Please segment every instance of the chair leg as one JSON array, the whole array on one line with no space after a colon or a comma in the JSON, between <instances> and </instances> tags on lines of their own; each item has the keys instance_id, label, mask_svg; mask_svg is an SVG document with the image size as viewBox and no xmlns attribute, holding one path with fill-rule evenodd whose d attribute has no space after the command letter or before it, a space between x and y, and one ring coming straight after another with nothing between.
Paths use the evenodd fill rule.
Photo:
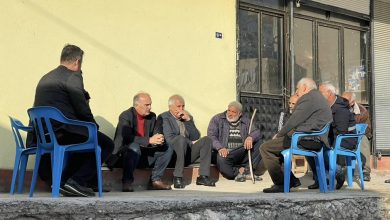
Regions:
<instances>
[{"instance_id":1,"label":"chair leg","mask_svg":"<svg viewBox=\"0 0 390 220\"><path fill-rule=\"evenodd\" d=\"M23 193L24 185L24 181L26 168L28 160L29 155L22 155L21 157L21 161L19 173L18 186L18 193Z\"/></svg>"},{"instance_id":2,"label":"chair leg","mask_svg":"<svg viewBox=\"0 0 390 220\"><path fill-rule=\"evenodd\" d=\"M364 190L364 179L362 167L362 164L360 152L356 152L356 158L358 163L357 164L359 172L361 187L362 190Z\"/></svg>"},{"instance_id":3,"label":"chair leg","mask_svg":"<svg viewBox=\"0 0 390 220\"><path fill-rule=\"evenodd\" d=\"M34 167L33 174L31 182L30 191L29 193L29 197L32 197L33 195L34 189L35 191L36 184L38 173L39 166L41 158L42 153L37 151L36 154L35 166Z\"/></svg>"},{"instance_id":4,"label":"chair leg","mask_svg":"<svg viewBox=\"0 0 390 220\"><path fill-rule=\"evenodd\" d=\"M320 192L326 193L327 189L327 185L326 178L324 162L323 156L323 152L320 152L316 158L316 164L317 176L320 187Z\"/></svg>"},{"instance_id":5,"label":"chair leg","mask_svg":"<svg viewBox=\"0 0 390 220\"><path fill-rule=\"evenodd\" d=\"M61 179L63 165L63 161L65 152L65 148L61 147L56 147L55 145L54 150L54 162L51 163L55 166L52 167L52 197L55 198L59 197L59 194Z\"/></svg>"},{"instance_id":6,"label":"chair leg","mask_svg":"<svg viewBox=\"0 0 390 220\"><path fill-rule=\"evenodd\" d=\"M330 150L328 151L329 159L329 191L331 191L331 192L335 190L335 181L337 165L336 162L337 164L336 158L337 160L337 155L335 151L334 150Z\"/></svg>"},{"instance_id":7,"label":"chair leg","mask_svg":"<svg viewBox=\"0 0 390 220\"><path fill-rule=\"evenodd\" d=\"M290 177L292 161L292 155L290 151L288 151L283 153L284 161L284 193L288 193L290 190Z\"/></svg>"},{"instance_id":8,"label":"chair leg","mask_svg":"<svg viewBox=\"0 0 390 220\"><path fill-rule=\"evenodd\" d=\"M357 164L352 162L354 162L350 156L345 156L346 160L347 168L347 176L348 186L351 187L352 187L353 183L353 167Z\"/></svg>"},{"instance_id":9,"label":"chair leg","mask_svg":"<svg viewBox=\"0 0 390 220\"><path fill-rule=\"evenodd\" d=\"M14 194L15 187L16 181L17 176L19 172L19 167L21 154L20 151L17 150L16 152L14 166L12 178L11 185L10 194Z\"/></svg>"},{"instance_id":10,"label":"chair leg","mask_svg":"<svg viewBox=\"0 0 390 220\"><path fill-rule=\"evenodd\" d=\"M98 186L98 193L99 197L101 197L103 196L102 191L102 180L101 161L101 148L98 146L95 151L96 163L97 174Z\"/></svg>"}]
</instances>

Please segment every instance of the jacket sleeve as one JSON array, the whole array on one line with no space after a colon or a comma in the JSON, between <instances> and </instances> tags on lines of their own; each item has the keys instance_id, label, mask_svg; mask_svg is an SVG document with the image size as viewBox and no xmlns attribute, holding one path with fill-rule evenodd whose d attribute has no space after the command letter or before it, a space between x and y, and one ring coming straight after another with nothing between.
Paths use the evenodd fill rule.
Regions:
<instances>
[{"instance_id":1,"label":"jacket sleeve","mask_svg":"<svg viewBox=\"0 0 390 220\"><path fill-rule=\"evenodd\" d=\"M136 128L134 128L134 123L131 116L132 116L131 113L122 113L119 118L114 140L115 148L114 153L116 153L124 148L128 147L130 144L134 142L146 147L149 143L149 137L144 137L136 136Z\"/></svg>"},{"instance_id":2,"label":"jacket sleeve","mask_svg":"<svg viewBox=\"0 0 390 220\"><path fill-rule=\"evenodd\" d=\"M215 115L210 121L207 132L207 136L210 138L211 138L213 147L215 150L219 150L220 149L225 147L221 143L218 138L219 136L219 122L222 122L218 120L218 115Z\"/></svg>"},{"instance_id":3,"label":"jacket sleeve","mask_svg":"<svg viewBox=\"0 0 390 220\"><path fill-rule=\"evenodd\" d=\"M305 121L312 115L313 111L313 109L312 104L308 98L303 96L303 97L299 99L294 111L286 123L277 134L277 137L282 137L288 134L289 133L299 125Z\"/></svg>"},{"instance_id":4,"label":"jacket sleeve","mask_svg":"<svg viewBox=\"0 0 390 220\"><path fill-rule=\"evenodd\" d=\"M189 135L189 140L191 141L195 141L199 139L200 137L200 133L198 129L196 127L192 116L190 116L190 120L188 121L184 121L184 124L187 131Z\"/></svg>"},{"instance_id":5,"label":"jacket sleeve","mask_svg":"<svg viewBox=\"0 0 390 220\"><path fill-rule=\"evenodd\" d=\"M96 123L90 108L87 102L84 92L83 80L81 74L77 73L73 73L68 79L66 83L66 88L68 92L71 103L77 111L76 113L79 120L85 121L92 122Z\"/></svg>"}]
</instances>

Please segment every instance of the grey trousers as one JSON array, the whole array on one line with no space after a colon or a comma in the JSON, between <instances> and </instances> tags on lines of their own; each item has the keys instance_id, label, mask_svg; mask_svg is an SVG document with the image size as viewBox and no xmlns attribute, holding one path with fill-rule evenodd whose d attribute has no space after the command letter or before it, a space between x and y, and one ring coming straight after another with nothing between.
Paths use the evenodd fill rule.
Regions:
<instances>
[{"instance_id":1,"label":"grey trousers","mask_svg":"<svg viewBox=\"0 0 390 220\"><path fill-rule=\"evenodd\" d=\"M212 147L212 142L210 138L206 137L201 138L197 142L193 144L189 144L188 139L178 134L173 140L170 146L176 154L176 158L175 169L173 175L176 177L183 177L183 172L186 160L187 157L190 164L195 162L199 159L200 164L200 168L199 175L210 176L211 151Z\"/></svg>"}]
</instances>

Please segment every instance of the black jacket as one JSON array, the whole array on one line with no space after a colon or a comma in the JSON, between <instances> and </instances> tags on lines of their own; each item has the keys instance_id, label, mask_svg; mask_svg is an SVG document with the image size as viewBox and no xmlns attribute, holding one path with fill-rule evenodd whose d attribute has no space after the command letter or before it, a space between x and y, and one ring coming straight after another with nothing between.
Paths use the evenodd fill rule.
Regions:
<instances>
[{"instance_id":1,"label":"black jacket","mask_svg":"<svg viewBox=\"0 0 390 220\"><path fill-rule=\"evenodd\" d=\"M120 114L118 124L116 129L114 141L115 147L112 154L116 154L120 152L124 149L128 147L130 144L135 142L144 147L153 147L149 143L149 138L153 136L154 134L158 133L163 134L162 127L162 121L157 122L155 113L151 112L148 116L145 117L144 130L145 137L137 136L137 114L135 108L131 107Z\"/></svg>"},{"instance_id":2,"label":"black jacket","mask_svg":"<svg viewBox=\"0 0 390 220\"><path fill-rule=\"evenodd\" d=\"M337 135L342 134L355 133L355 124L356 126L354 114L350 112L348 105L348 100L345 99L339 96L335 96L337 97L335 103L331 106L332 112L333 120L329 134L329 137L330 143L333 147ZM345 140L340 145L345 148L351 149L355 147L357 142L356 138L351 138L347 139L343 139Z\"/></svg>"}]
</instances>

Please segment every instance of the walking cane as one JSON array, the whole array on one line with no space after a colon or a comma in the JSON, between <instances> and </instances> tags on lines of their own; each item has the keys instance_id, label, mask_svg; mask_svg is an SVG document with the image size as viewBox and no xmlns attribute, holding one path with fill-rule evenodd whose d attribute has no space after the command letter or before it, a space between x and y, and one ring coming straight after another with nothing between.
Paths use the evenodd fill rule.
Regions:
<instances>
[{"instance_id":1,"label":"walking cane","mask_svg":"<svg viewBox=\"0 0 390 220\"><path fill-rule=\"evenodd\" d=\"M251 151L249 148L248 152L249 164L250 173L253 185L254 183L255 185L255 181L253 171L252 164ZM248 135L250 134L252 125L253 123L254 117L256 113L257 109L255 108L251 118L250 124L249 126Z\"/></svg>"}]
</instances>

